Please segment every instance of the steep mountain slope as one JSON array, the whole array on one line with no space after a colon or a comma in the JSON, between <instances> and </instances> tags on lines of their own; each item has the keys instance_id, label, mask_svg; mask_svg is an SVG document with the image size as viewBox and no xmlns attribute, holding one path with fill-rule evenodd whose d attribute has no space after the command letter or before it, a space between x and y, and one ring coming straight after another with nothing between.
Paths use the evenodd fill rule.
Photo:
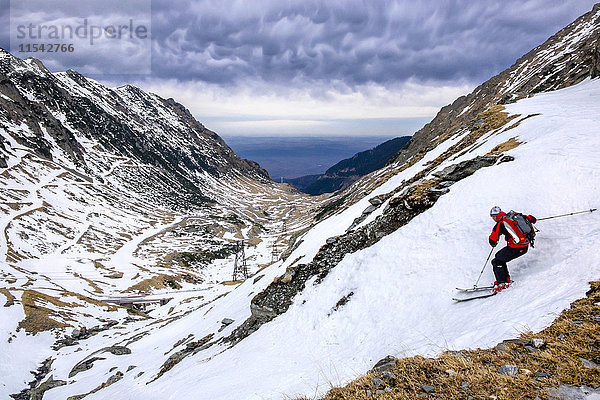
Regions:
<instances>
[{"instance_id":1,"label":"steep mountain slope","mask_svg":"<svg viewBox=\"0 0 600 400\"><path fill-rule=\"evenodd\" d=\"M536 330L548 325L557 313L587 290L587 281L599 278L600 262L596 246L600 238L600 215L596 213L540 222L536 248L509 266L517 285L495 298L456 305L451 299L454 287L473 284L489 251L487 236L493 224L487 215L492 204L527 212L539 217L597 207L600 180L596 171L600 146L600 81L597 77L600 34L600 5L523 58L512 67L445 109L415 137L394 163L365 177L325 205L312 198L291 195L272 183L272 196L257 181L250 189L249 178L232 179L224 189L212 177L214 198L229 198L236 207L213 206L214 213L172 215L144 207L136 191L118 189L132 196L126 207L111 194L116 185L88 185L62 170L32 168L6 175L6 188L15 204L7 199L5 221L9 231L24 219L39 224L43 217L28 219L29 212L43 208L44 216L71 213L61 224L67 227L90 190L108 192L97 217L91 205L84 210L113 238L121 237L119 247L107 239L104 250L70 250L59 246L36 261L13 255L15 243L21 245L17 254L39 254L41 245L31 246L29 233L42 230L50 239L57 228L15 229L5 251L16 258L1 264L7 284L0 291L10 304L2 315L2 372L9 376L2 393L16 393L25 387L26 371L48 357L30 391L14 397L27 399L32 393L47 399L108 399L112 398L179 399L284 398L297 395L313 397L368 370L384 355L435 354L448 348L488 346L529 329ZM191 267L164 257L174 245L189 253L191 240L201 248L224 250L225 240L259 231L262 241L252 251L256 275L236 286L220 285L230 268L233 257ZM187 292L153 291L174 298L146 315L119 316L124 312L92 297L79 298L73 293L94 288L76 272L92 275L101 270L105 275L92 281L103 294L133 292L166 279L145 280L163 273ZM279 237L277 219L289 224L285 237L291 247L273 264L269 246ZM40 352L37 360L19 359L28 345ZM76 233L65 245L95 245L97 238L81 241ZM198 278L189 282L173 279L174 272ZM97 330L76 328L91 324L83 317L98 321ZM40 326L58 328L30 336ZM58 280L54 267L73 280ZM22 165L8 159L9 171ZM482 280L493 280L489 266ZM306 213L319 213L316 224ZM212 245L208 238L217 236L217 244ZM46 323L28 325L39 318Z\"/></svg>"},{"instance_id":2,"label":"steep mountain slope","mask_svg":"<svg viewBox=\"0 0 600 400\"><path fill-rule=\"evenodd\" d=\"M361 177L381 168L386 165L395 154L407 144L410 139L409 135L392 139L380 144L372 149L360 152L349 158L342 160L331 167L323 174L319 175L310 175L292 179L287 179L284 181L304 192L313 195L320 195L325 193L329 193L346 188L356 181Z\"/></svg>"},{"instance_id":3,"label":"steep mountain slope","mask_svg":"<svg viewBox=\"0 0 600 400\"><path fill-rule=\"evenodd\" d=\"M285 246L291 234L311 223L310 209L320 202L316 199L306 199L285 186L272 182L265 171L253 162L240 159L219 137L196 121L183 106L131 86L111 90L72 71L51 74L36 59L21 60L0 50L0 225L3 233L0 240L0 291L7 304L0 314L1 398L23 391L37 367L60 348L112 328L120 330L149 316L114 305L120 301L142 301L168 297L187 305L193 298L202 300L195 305L208 303L236 287L220 284L231 279L236 242L245 239L248 268L252 274L272 261L271 249ZM284 216L290 219L286 230L281 229ZM77 327L75 338L63 334ZM30 394L23 392L17 398L30 398Z\"/></svg>"},{"instance_id":4,"label":"steep mountain slope","mask_svg":"<svg viewBox=\"0 0 600 400\"><path fill-rule=\"evenodd\" d=\"M98 178L98 171L111 169L103 156L107 153L137 161L143 166L136 173L135 185L132 181L133 176L123 177L121 184L127 184L133 189L147 192L146 188L156 186L155 190L169 195L156 198L185 198L188 204L196 197L198 205L215 199L209 196L198 196L203 192L210 192L204 174L219 179L227 177L245 176L265 182L269 180L268 174L256 164L239 158L215 133L210 131L194 119L186 108L170 99L166 100L132 86L109 89L73 71L50 74L39 61L33 59L21 60L0 49L0 64L2 124L10 137L4 137L4 142L12 140L38 155L51 161L55 158ZM11 148L2 151L0 163L8 166ZM170 184L156 185L162 180Z\"/></svg>"}]
</instances>

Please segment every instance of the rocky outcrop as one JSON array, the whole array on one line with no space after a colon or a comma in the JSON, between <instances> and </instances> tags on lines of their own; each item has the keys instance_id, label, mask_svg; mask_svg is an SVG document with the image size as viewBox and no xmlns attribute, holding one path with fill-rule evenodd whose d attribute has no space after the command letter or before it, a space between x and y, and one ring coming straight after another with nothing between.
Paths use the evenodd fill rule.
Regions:
<instances>
[{"instance_id":1,"label":"rocky outcrop","mask_svg":"<svg viewBox=\"0 0 600 400\"><path fill-rule=\"evenodd\" d=\"M152 382L158 379L165 373L171 369L185 358L191 355L193 355L212 346L213 343L209 343L214 336L214 334L210 334L197 341L190 342L186 344L185 348L171 355L163 364L159 372L156 376L151 382ZM232 319L230 323L234 322Z\"/></svg>"},{"instance_id":2,"label":"rocky outcrop","mask_svg":"<svg viewBox=\"0 0 600 400\"><path fill-rule=\"evenodd\" d=\"M455 182L465 178L473 174L474 172L483 167L487 167L493 165L499 158L492 156L481 156L473 159L449 166L439 172L432 173L434 176L442 180L442 181Z\"/></svg>"},{"instance_id":3,"label":"rocky outcrop","mask_svg":"<svg viewBox=\"0 0 600 400\"><path fill-rule=\"evenodd\" d=\"M96 361L106 359L103 357L95 356L104 353L109 353L115 355L122 355L131 354L131 350L124 346L111 346L100 349L91 354L83 360L77 363L71 370L68 376L70 379L81 372L91 369Z\"/></svg>"},{"instance_id":4,"label":"rocky outcrop","mask_svg":"<svg viewBox=\"0 0 600 400\"><path fill-rule=\"evenodd\" d=\"M600 46L599 44L596 48L594 55L594 61L592 65L591 76L591 78L596 78L600 77Z\"/></svg>"},{"instance_id":5,"label":"rocky outcrop","mask_svg":"<svg viewBox=\"0 0 600 400\"><path fill-rule=\"evenodd\" d=\"M43 379L50 371L50 369L54 360L51 358L47 358L36 371L31 371L34 375L34 380L29 383L29 388L23 390L19 393L11 394L10 397L15 400L29 400L37 396L36 398L41 399L45 390L42 390L42 387L46 387L48 391L50 386L55 387L59 385L52 386L54 381L51 375L44 383L42 383Z\"/></svg>"}]
</instances>

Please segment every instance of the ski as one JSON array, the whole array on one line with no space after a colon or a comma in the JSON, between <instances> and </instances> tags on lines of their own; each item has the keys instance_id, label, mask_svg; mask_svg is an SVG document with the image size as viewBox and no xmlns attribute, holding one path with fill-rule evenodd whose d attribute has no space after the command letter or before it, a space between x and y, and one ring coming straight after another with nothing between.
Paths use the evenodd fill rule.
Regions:
<instances>
[{"instance_id":1,"label":"ski","mask_svg":"<svg viewBox=\"0 0 600 400\"><path fill-rule=\"evenodd\" d=\"M485 298L490 297L495 295L500 292L494 292L496 293L491 292L493 293L488 293L476 296L467 297L463 298L453 298L454 301L459 302L463 302L472 300Z\"/></svg>"},{"instance_id":2,"label":"ski","mask_svg":"<svg viewBox=\"0 0 600 400\"><path fill-rule=\"evenodd\" d=\"M460 292L474 292L486 290L489 290L493 288L493 285L489 285L491 286L484 286L468 288L461 288L457 287L456 290Z\"/></svg>"},{"instance_id":3,"label":"ski","mask_svg":"<svg viewBox=\"0 0 600 400\"><path fill-rule=\"evenodd\" d=\"M489 290L493 289L494 285L490 285L488 286L481 286L469 288L458 288L460 287L454 288L458 291L463 293L467 293L483 291ZM511 281L510 285L514 284L515 282L516 281Z\"/></svg>"}]
</instances>

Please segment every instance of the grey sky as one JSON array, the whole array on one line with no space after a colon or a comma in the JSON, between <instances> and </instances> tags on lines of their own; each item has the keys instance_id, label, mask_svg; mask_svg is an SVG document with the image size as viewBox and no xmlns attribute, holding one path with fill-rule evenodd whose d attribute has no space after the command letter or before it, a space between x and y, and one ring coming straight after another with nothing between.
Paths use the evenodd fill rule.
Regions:
<instances>
[{"instance_id":1,"label":"grey sky","mask_svg":"<svg viewBox=\"0 0 600 400\"><path fill-rule=\"evenodd\" d=\"M102 81L116 85L132 81L142 87L179 100L211 128L223 134L264 133L407 134L418 128L441 107L512 64L519 57L592 8L594 1L505 0L416 2L412 1L347 0L178 1L154 0L151 11L151 75L103 75L101 71L111 71L122 62L123 68L136 68L136 58L117 56L123 48L96 47L93 52L84 52L62 64L60 59L44 59L44 55L36 55L54 70L93 68L90 75ZM2 32L0 47L9 48L9 32ZM56 10L49 1L47 9L37 10L56 16ZM7 26L8 2L4 1L2 18ZM122 9L123 18L134 12Z\"/></svg>"}]
</instances>

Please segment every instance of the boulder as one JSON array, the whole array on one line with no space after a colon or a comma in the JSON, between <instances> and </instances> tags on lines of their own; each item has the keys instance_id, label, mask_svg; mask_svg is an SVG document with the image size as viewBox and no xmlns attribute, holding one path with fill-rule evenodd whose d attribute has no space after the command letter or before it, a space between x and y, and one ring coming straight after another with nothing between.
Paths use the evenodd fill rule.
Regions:
<instances>
[{"instance_id":1,"label":"boulder","mask_svg":"<svg viewBox=\"0 0 600 400\"><path fill-rule=\"evenodd\" d=\"M394 368L395 368L397 364L396 362L396 358L390 355L389 355L377 362L371 371L376 373L378 372L382 372L389 371Z\"/></svg>"}]
</instances>

